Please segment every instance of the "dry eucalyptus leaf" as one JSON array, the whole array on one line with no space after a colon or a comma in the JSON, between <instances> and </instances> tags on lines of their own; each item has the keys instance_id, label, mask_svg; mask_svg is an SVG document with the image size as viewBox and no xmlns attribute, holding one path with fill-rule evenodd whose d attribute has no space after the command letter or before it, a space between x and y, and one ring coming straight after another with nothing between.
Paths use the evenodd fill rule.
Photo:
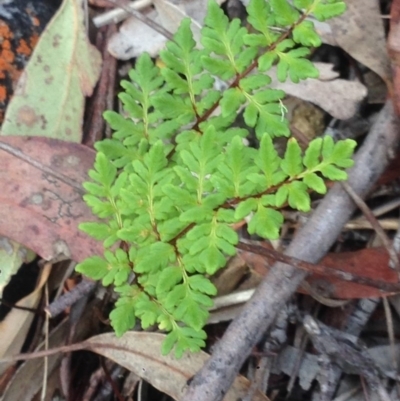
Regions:
<instances>
[{"instance_id":1,"label":"dry eucalyptus leaf","mask_svg":"<svg viewBox=\"0 0 400 401\"><path fill-rule=\"evenodd\" d=\"M89 43L83 21L84 17L82 5L82 0L64 0L62 5L46 28L41 37L28 64L20 78L13 97L7 109L1 133L3 135L38 136L54 137L70 141L81 142L85 96L90 96L100 74L101 66L101 56L97 49Z\"/></svg>"},{"instance_id":2,"label":"dry eucalyptus leaf","mask_svg":"<svg viewBox=\"0 0 400 401\"><path fill-rule=\"evenodd\" d=\"M118 32L112 35L108 43L107 49L112 56L120 60L127 60L138 56L145 52L149 53L151 57L156 57L165 46L166 38L150 27L141 21L134 17L130 17L122 24ZM149 10L143 14L158 23L160 23L157 12L153 10Z\"/></svg>"},{"instance_id":3,"label":"dry eucalyptus leaf","mask_svg":"<svg viewBox=\"0 0 400 401\"><path fill-rule=\"evenodd\" d=\"M0 136L0 186L2 190L0 194L0 234L12 239L31 249L45 259L50 260L62 253L77 261L94 254L101 254L102 244L77 229L80 222L93 220L93 215L82 199L83 192L82 183L87 180L87 171L92 167L95 153L89 148L79 144L42 137L34 137Z\"/></svg>"},{"instance_id":4,"label":"dry eucalyptus leaf","mask_svg":"<svg viewBox=\"0 0 400 401\"><path fill-rule=\"evenodd\" d=\"M153 0L154 5L158 13L159 19L163 27L172 33L175 33L178 29L181 22L183 18L190 17L192 20L191 27L195 41L199 44L200 38L201 23L203 20L205 15L201 15L200 18L202 19L197 19L199 16L191 15L186 13L185 5L191 3L184 2L176 5L171 2L167 0Z\"/></svg>"},{"instance_id":5,"label":"dry eucalyptus leaf","mask_svg":"<svg viewBox=\"0 0 400 401\"><path fill-rule=\"evenodd\" d=\"M283 83L277 81L275 71L276 67L274 67L268 72L272 79L272 87L278 88L283 90L288 94L313 103L320 107L336 118L344 120L348 119L355 115L357 111L359 103L367 96L367 88L359 82L335 78L339 75L333 71L331 64L321 63L314 63L321 73L319 79L307 79L295 84L291 81L287 81Z\"/></svg>"},{"instance_id":6,"label":"dry eucalyptus leaf","mask_svg":"<svg viewBox=\"0 0 400 401\"><path fill-rule=\"evenodd\" d=\"M152 57L156 57L165 46L166 38L136 18L133 17L126 20L120 28L119 32L113 35L109 41L108 50L113 56L121 60L127 60L140 55L144 52L149 53ZM156 11L148 9L145 13L148 18L150 18L162 26L172 34L176 32L183 18L190 17L192 20L191 28L195 39L199 43L200 31L207 9L205 0L171 2L166 0L153 0ZM222 4L222 0L217 0L218 4Z\"/></svg>"},{"instance_id":7,"label":"dry eucalyptus leaf","mask_svg":"<svg viewBox=\"0 0 400 401\"><path fill-rule=\"evenodd\" d=\"M166 338L164 334L144 332L134 332L130 331L118 338L112 333L102 334L91 338L86 342L90 350L108 358L136 374L156 388L178 401L184 394L189 381L209 357L205 352L193 353L185 353L181 359L177 360L172 355L162 356L160 352L162 342ZM224 401L236 401L243 398L247 393L250 387L250 381L239 375L234 382L230 390L225 396ZM268 401L268 397L258 391L251 401Z\"/></svg>"},{"instance_id":8,"label":"dry eucalyptus leaf","mask_svg":"<svg viewBox=\"0 0 400 401\"><path fill-rule=\"evenodd\" d=\"M387 54L386 43L384 28L379 6L379 2L375 0L346 0L346 4L347 8L345 13L339 17L332 19L329 23L331 27L333 36L335 42L331 44L341 47L355 59L377 73L383 80L387 80L391 75L390 61Z\"/></svg>"},{"instance_id":9,"label":"dry eucalyptus leaf","mask_svg":"<svg viewBox=\"0 0 400 401\"><path fill-rule=\"evenodd\" d=\"M34 314L29 311L21 309L13 308L0 323L0 358L13 355L19 353L23 344L26 340L26 336L33 320ZM51 265L49 264L43 268L38 284L33 292L17 302L16 306L33 309L37 307L41 298L43 286L44 286L51 272ZM5 362L0 364L0 375L13 363Z\"/></svg>"}]
</instances>

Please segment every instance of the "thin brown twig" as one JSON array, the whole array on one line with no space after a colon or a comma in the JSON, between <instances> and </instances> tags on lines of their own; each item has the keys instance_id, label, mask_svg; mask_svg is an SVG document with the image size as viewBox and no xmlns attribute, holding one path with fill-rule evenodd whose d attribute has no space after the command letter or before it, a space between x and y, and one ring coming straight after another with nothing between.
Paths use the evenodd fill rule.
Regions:
<instances>
[{"instance_id":1,"label":"thin brown twig","mask_svg":"<svg viewBox=\"0 0 400 401\"><path fill-rule=\"evenodd\" d=\"M390 256L390 260L394 263L394 267L399 273L399 260L398 256L393 247L391 241L375 216L364 200L360 198L350 185L346 182L340 183L347 193L352 199L362 212L373 228L381 240L384 246L388 252Z\"/></svg>"}]
</instances>

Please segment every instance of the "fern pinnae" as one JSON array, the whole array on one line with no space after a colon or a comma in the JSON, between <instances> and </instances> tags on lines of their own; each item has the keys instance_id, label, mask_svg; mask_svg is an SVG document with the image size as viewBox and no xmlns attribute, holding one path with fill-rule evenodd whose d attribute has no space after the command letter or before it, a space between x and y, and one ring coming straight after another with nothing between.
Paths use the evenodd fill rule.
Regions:
<instances>
[{"instance_id":1,"label":"fern pinnae","mask_svg":"<svg viewBox=\"0 0 400 401\"><path fill-rule=\"evenodd\" d=\"M326 193L325 179L341 180L347 178L344 169L351 166L355 141L348 140L335 143L328 138L312 140L304 153L295 139L290 139L282 158L274 148L273 137L290 135L288 123L282 116L284 91L270 88L271 78L266 74L276 62L278 79L285 80L289 77L295 82L316 75L316 69L306 57L309 47L319 44L319 38L307 16L312 14L321 19L339 14L344 9L341 1L295 0L291 3L283 0L251 0L247 10L251 32L237 20L230 21L213 0L209 4L201 39L202 48L197 48L190 29L190 20L184 19L174 38L160 54L164 67L158 68L147 54L141 55L129 75L130 81L123 81L124 92L120 95L125 115L109 111L104 116L115 132L112 138L95 144L98 151L94 168L89 174L93 182L85 183L85 201L102 221L81 224L81 229L103 242L106 250L104 257L94 256L80 263L76 270L113 287L120 296L110 316L112 325L118 336L133 327L137 318L141 320L143 329L155 325L168 333L162 348L164 354L174 349L178 358L186 350L197 351L204 346L206 336L203 328L207 321L209 307L216 290L209 278L226 264L227 259L235 253L239 238L232 226L248 217L247 232L269 239L278 238L284 220L280 209L287 206L304 211L310 210L310 191ZM245 146L243 140L254 127L259 143L258 149ZM246 128L232 127L239 111L243 111ZM216 87L216 80L227 81L225 89Z\"/></svg>"}]
</instances>

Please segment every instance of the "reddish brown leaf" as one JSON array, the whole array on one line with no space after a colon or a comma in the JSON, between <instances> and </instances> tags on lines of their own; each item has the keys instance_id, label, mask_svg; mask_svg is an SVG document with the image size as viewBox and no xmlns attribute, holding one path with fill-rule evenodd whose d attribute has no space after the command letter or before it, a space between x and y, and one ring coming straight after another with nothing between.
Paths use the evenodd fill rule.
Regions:
<instances>
[{"instance_id":1,"label":"reddish brown leaf","mask_svg":"<svg viewBox=\"0 0 400 401\"><path fill-rule=\"evenodd\" d=\"M388 267L389 259L388 254L384 248L371 248L353 252L335 253L329 254L321 260L320 265L331 268L344 270L356 275L382 281L388 283L398 283L398 276L396 271ZM312 287L322 295L329 298L348 299L354 299L383 296L384 292L378 289L350 282L343 281L332 277L328 278L320 275L312 275L307 280ZM252 254L248 252L241 252L241 256L258 274L265 275L269 269L266 260L263 256Z\"/></svg>"},{"instance_id":2,"label":"reddish brown leaf","mask_svg":"<svg viewBox=\"0 0 400 401\"><path fill-rule=\"evenodd\" d=\"M376 280L380 280L389 283L398 283L398 274L388 266L389 262L389 257L385 248L369 248L358 251L328 254L321 262L324 266L335 268L340 268L349 272ZM381 291L377 289L349 282L344 282L339 280L331 279L327 282L323 277L314 276L308 281L314 288L321 289L325 289L325 294L336 298L347 299L353 299L375 297L379 297L383 295Z\"/></svg>"},{"instance_id":3,"label":"reddish brown leaf","mask_svg":"<svg viewBox=\"0 0 400 401\"><path fill-rule=\"evenodd\" d=\"M83 191L81 183L87 179L87 171L92 167L95 153L90 149L82 145L47 138L33 137L9 137L5 136L0 138L0 216L0 234L8 237L30 248L42 257L49 260L63 253L75 260L80 261L88 256L102 252L102 246L78 230L78 224L84 221L89 221L94 219L89 209L82 200Z\"/></svg>"}]
</instances>

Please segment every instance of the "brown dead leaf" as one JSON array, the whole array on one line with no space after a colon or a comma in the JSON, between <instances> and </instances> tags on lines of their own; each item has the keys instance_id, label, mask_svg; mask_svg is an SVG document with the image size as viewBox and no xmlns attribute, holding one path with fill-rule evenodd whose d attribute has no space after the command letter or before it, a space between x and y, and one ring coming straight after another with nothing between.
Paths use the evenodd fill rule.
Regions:
<instances>
[{"instance_id":1,"label":"brown dead leaf","mask_svg":"<svg viewBox=\"0 0 400 401\"><path fill-rule=\"evenodd\" d=\"M389 267L389 256L384 248L368 248L359 251L338 253L331 253L321 260L319 264L326 267L344 270L350 273L376 280L380 280L387 283L398 283L398 277L397 272ZM348 299L356 299L382 296L384 293L379 289L350 282L344 281L331 277L329 278L315 274L307 278L307 282L311 285L312 289L322 296L327 298ZM241 251L240 255L255 271L258 275L265 276L269 270L268 261L263 256Z\"/></svg>"},{"instance_id":2,"label":"brown dead leaf","mask_svg":"<svg viewBox=\"0 0 400 401\"><path fill-rule=\"evenodd\" d=\"M236 255L229 260L227 265L213 278L212 282L216 286L217 290L219 296L229 294L236 289L238 284L243 278L249 269L239 255Z\"/></svg>"},{"instance_id":3,"label":"brown dead leaf","mask_svg":"<svg viewBox=\"0 0 400 401\"><path fill-rule=\"evenodd\" d=\"M365 65L378 74L383 80L388 81L391 75L390 64L386 49L386 42L384 29L378 2L375 0L346 0L347 11L344 14L329 21L335 40L333 44L339 46L352 56L356 60Z\"/></svg>"},{"instance_id":4,"label":"brown dead leaf","mask_svg":"<svg viewBox=\"0 0 400 401\"><path fill-rule=\"evenodd\" d=\"M94 219L91 212L82 199L83 192L82 184L87 178L87 171L92 167L94 159L94 151L82 145L48 138L32 137L5 137L0 137L0 186L2 190L0 194L0 234L12 239L28 247L45 259L49 260L63 253L76 261L80 261L93 254L99 254L103 251L101 244L93 240L78 230L78 224L84 221L89 221Z\"/></svg>"},{"instance_id":5,"label":"brown dead leaf","mask_svg":"<svg viewBox=\"0 0 400 401\"><path fill-rule=\"evenodd\" d=\"M189 381L203 365L209 356L206 352L192 353L185 353L181 359L177 360L172 355L162 356L160 352L162 342L166 338L164 334L144 332L135 332L131 331L118 338L112 333L102 334L91 338L86 342L90 350L106 357L138 375L159 390L167 394L176 400L180 400L184 394ZM243 398L248 392L251 382L242 376L237 376L230 390L225 396L224 401L235 401ZM268 397L257 391L251 401L268 401Z\"/></svg>"}]
</instances>

